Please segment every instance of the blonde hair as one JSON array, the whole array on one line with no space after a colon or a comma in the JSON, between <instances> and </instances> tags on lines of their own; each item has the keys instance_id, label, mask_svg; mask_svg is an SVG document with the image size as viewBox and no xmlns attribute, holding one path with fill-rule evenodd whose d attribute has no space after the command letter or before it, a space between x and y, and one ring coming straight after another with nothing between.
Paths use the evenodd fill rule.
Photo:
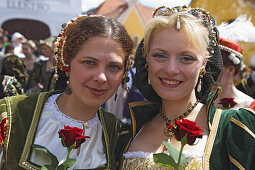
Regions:
<instances>
[{"instance_id":1,"label":"blonde hair","mask_svg":"<svg viewBox=\"0 0 255 170\"><path fill-rule=\"evenodd\" d=\"M182 11L180 12L175 12L168 16L156 16L153 18L147 23L145 27L144 38L144 55L145 57L148 53L150 49L150 45L152 41L155 32L158 31L165 29L169 29L169 28L177 30L176 25L177 27L177 19L179 16L179 20L181 24L180 30L181 29L186 33L189 43L204 56L208 56L209 53L207 49L209 44L209 33L208 31L199 19L186 11Z\"/></svg>"}]
</instances>

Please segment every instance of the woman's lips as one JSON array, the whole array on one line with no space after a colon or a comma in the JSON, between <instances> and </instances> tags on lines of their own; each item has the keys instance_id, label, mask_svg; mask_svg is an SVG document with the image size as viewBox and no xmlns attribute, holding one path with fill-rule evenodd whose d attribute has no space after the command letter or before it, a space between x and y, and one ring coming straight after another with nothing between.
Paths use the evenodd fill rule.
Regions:
<instances>
[{"instance_id":1,"label":"woman's lips","mask_svg":"<svg viewBox=\"0 0 255 170\"><path fill-rule=\"evenodd\" d=\"M174 88L180 86L180 84L183 82L178 80L172 79L168 79L160 78L160 80L161 84L165 87Z\"/></svg>"},{"instance_id":2,"label":"woman's lips","mask_svg":"<svg viewBox=\"0 0 255 170\"><path fill-rule=\"evenodd\" d=\"M99 96L103 95L106 91L106 89L100 89L92 88L88 87L89 91L93 94L97 96Z\"/></svg>"}]
</instances>

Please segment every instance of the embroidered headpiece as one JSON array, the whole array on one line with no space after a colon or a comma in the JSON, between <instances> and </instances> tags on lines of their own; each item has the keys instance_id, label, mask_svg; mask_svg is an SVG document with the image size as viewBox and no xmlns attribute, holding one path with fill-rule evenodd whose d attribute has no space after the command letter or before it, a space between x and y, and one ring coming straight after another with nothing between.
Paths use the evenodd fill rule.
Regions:
<instances>
[{"instance_id":1,"label":"embroidered headpiece","mask_svg":"<svg viewBox=\"0 0 255 170\"><path fill-rule=\"evenodd\" d=\"M214 53L214 46L216 46L217 42L216 36L217 32L214 28L215 26L215 22L214 18L210 15L210 13L200 8L192 8L188 6L184 5L185 6L178 6L171 8L163 6L160 7L156 9L153 13L153 17L160 15L161 16L169 16L177 12L185 11L198 18L207 29L209 33L209 47L208 51L211 53ZM177 30L180 30L180 20L178 15L176 25Z\"/></svg>"},{"instance_id":2,"label":"embroidered headpiece","mask_svg":"<svg viewBox=\"0 0 255 170\"><path fill-rule=\"evenodd\" d=\"M55 56L55 61L56 61L54 78L57 79L58 79L59 75L58 77L57 71L58 67L61 71L68 71L69 67L68 61L66 53L66 35L66 31L70 25L76 22L82 18L85 17L97 17L99 16L104 17L100 15L90 15L82 14L84 15L79 15L78 17L73 19L68 22L62 27L61 31L57 37L56 41L54 45L55 46L54 50Z\"/></svg>"}]
</instances>

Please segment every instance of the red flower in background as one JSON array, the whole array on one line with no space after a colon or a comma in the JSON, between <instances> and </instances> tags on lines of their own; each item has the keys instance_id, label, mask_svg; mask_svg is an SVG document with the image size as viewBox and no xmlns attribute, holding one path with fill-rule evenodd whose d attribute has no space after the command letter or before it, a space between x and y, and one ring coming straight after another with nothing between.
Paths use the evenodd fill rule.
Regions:
<instances>
[{"instance_id":1,"label":"red flower in background","mask_svg":"<svg viewBox=\"0 0 255 170\"><path fill-rule=\"evenodd\" d=\"M221 98L219 104L223 104L221 105L225 108L231 108L235 106L237 104L234 100L234 98L223 98L222 100Z\"/></svg>"},{"instance_id":2,"label":"red flower in background","mask_svg":"<svg viewBox=\"0 0 255 170\"><path fill-rule=\"evenodd\" d=\"M195 140L198 138L202 138L202 134L201 133L203 130L198 126L196 126L196 122L191 121L183 118L183 119L180 120L178 119L175 120L175 126L167 123L167 127L172 130L175 136L178 141L181 141L184 136L187 135L187 143L190 145L194 144Z\"/></svg>"},{"instance_id":3,"label":"red flower in background","mask_svg":"<svg viewBox=\"0 0 255 170\"><path fill-rule=\"evenodd\" d=\"M86 141L86 138L91 138L88 136L84 136L83 134L84 130L79 128L67 126L64 126L64 129L59 130L59 138L61 138L62 145L65 147L71 147L75 142L76 146L75 144L75 149L79 148L82 143Z\"/></svg>"}]
</instances>

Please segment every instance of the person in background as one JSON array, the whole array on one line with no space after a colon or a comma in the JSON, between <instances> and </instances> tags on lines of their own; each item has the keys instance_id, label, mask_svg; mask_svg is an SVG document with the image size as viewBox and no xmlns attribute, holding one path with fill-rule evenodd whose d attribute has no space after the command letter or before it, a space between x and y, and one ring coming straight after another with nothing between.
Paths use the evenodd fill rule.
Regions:
<instances>
[{"instance_id":1,"label":"person in background","mask_svg":"<svg viewBox=\"0 0 255 170\"><path fill-rule=\"evenodd\" d=\"M25 56L25 58L23 60L26 67L27 72L29 75L28 83L26 89L25 87L25 91L26 93L37 92L35 89L36 89L36 85L32 83L32 75L35 69L36 69L40 66L39 64L39 60L34 53L34 52L36 49L36 44L31 40L24 40L22 43L22 51Z\"/></svg>"},{"instance_id":2,"label":"person in background","mask_svg":"<svg viewBox=\"0 0 255 170\"><path fill-rule=\"evenodd\" d=\"M26 67L24 63L23 59L22 59L15 55L9 55L6 57L1 61L2 65L1 75L5 75L14 76L22 86L23 90L24 89L27 87L29 76L27 72Z\"/></svg>"},{"instance_id":3,"label":"person in background","mask_svg":"<svg viewBox=\"0 0 255 170\"><path fill-rule=\"evenodd\" d=\"M215 106L224 109L229 108L234 109L238 109L241 107L247 108L254 101L253 97L248 95L238 88L237 82L244 81L246 78L243 80L245 65L243 61L243 57L242 50L238 42L255 42L255 27L251 21L251 17L247 19L247 15L240 15L234 20L232 20L227 23L224 22L217 27L219 31L220 37L219 45L220 47L223 60L223 75L221 79L220 84L222 91L219 96L215 101Z\"/></svg>"},{"instance_id":4,"label":"person in background","mask_svg":"<svg viewBox=\"0 0 255 170\"><path fill-rule=\"evenodd\" d=\"M137 49L135 58L137 63L135 79L136 86L141 92L150 102L136 102L130 104L130 109L132 124L123 125L121 135L118 142L124 149L119 151L119 155L124 155L119 159L120 169L175 169L155 164L153 157L153 153L169 153L161 141L166 141L179 151L181 147L181 142L177 135L183 136L189 135L187 138L191 143L183 148L183 155L188 160L183 169L254 169L255 165L254 159L255 149L255 142L254 138L255 128L255 114L251 109L227 110L216 109L213 102L217 97L220 92L220 86L214 92L210 92L212 85L217 85L223 65L218 43L219 39L219 34L216 27L214 18L205 10L198 8L193 8L186 6L178 6L173 8L161 7L154 12L154 17L145 25L144 39Z\"/></svg>"},{"instance_id":5,"label":"person in background","mask_svg":"<svg viewBox=\"0 0 255 170\"><path fill-rule=\"evenodd\" d=\"M76 159L76 163L67 169L109 169L113 170L117 169L116 155L115 152L118 146L116 142L119 135L120 122L114 115L103 110L100 106L114 95L122 82L125 87L127 79L127 73L131 66L132 61L130 57L133 47L133 42L126 30L119 22L111 18L97 15L81 15L65 24L57 38L55 50L56 58L55 79L59 78L57 68L64 72L67 79L65 91L44 92L17 96L0 100L0 108L2 127L0 128L1 140L0 142L5 155L1 154L1 161L2 169L40 169L44 165L51 165L52 161L42 151L34 149L34 145L39 145L48 149L49 152L53 154L58 162L56 166L65 161L68 153L66 148L62 144L58 134L59 130L67 126L84 129L78 133L89 137L78 149L70 151L70 158Z\"/></svg>"},{"instance_id":6,"label":"person in background","mask_svg":"<svg viewBox=\"0 0 255 170\"><path fill-rule=\"evenodd\" d=\"M5 53L4 51L5 57L9 55L13 55L14 53L14 46L12 44L8 44L5 48Z\"/></svg>"},{"instance_id":7,"label":"person in background","mask_svg":"<svg viewBox=\"0 0 255 170\"><path fill-rule=\"evenodd\" d=\"M54 51L54 43L56 39L56 37L50 37L44 40L40 40L39 43L40 44L39 49L42 55L37 58L36 67L34 67L31 73L31 85L32 87L29 91L28 89L28 93L35 92L44 92L52 90L54 86L55 80L53 76L52 76L54 72L54 56L55 58Z\"/></svg>"},{"instance_id":8,"label":"person in background","mask_svg":"<svg viewBox=\"0 0 255 170\"><path fill-rule=\"evenodd\" d=\"M219 42L219 46L221 50L221 54L223 59L223 74L221 79L219 85L222 89L222 91L219 95L217 99L215 101L215 106L219 108L226 109L236 109L248 107L250 106L254 99L236 88L234 84L234 79L237 74L242 70L244 64L243 61L242 48L236 43L227 39L221 38L220 38Z\"/></svg>"},{"instance_id":9,"label":"person in background","mask_svg":"<svg viewBox=\"0 0 255 170\"><path fill-rule=\"evenodd\" d=\"M22 51L22 40L23 42L26 38L21 34L22 33L16 32L12 34L11 38L12 44L14 47L14 54L21 58L25 58L25 56Z\"/></svg>"},{"instance_id":10,"label":"person in background","mask_svg":"<svg viewBox=\"0 0 255 170\"><path fill-rule=\"evenodd\" d=\"M250 60L250 64L249 68L250 68L252 72L248 78L242 79L240 83L236 85L236 88L246 94L252 97L253 98L255 98L255 55L253 55Z\"/></svg>"}]
</instances>

